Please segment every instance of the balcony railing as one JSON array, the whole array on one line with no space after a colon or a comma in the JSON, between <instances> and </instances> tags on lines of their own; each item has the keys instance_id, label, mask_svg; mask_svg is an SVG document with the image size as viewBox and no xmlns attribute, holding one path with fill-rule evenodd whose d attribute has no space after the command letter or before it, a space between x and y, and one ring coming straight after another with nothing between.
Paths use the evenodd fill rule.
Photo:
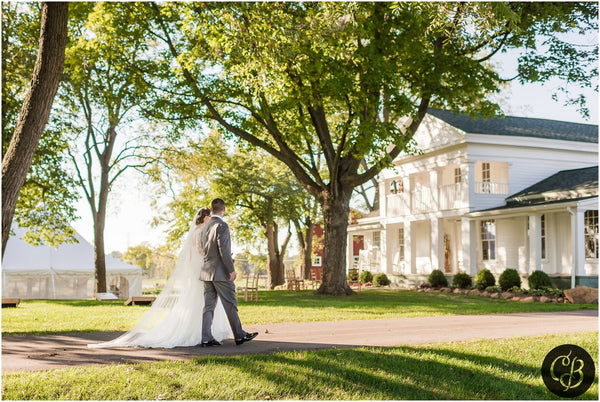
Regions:
<instances>
[{"instance_id":1,"label":"balcony railing","mask_svg":"<svg viewBox=\"0 0 600 402\"><path fill-rule=\"evenodd\" d=\"M420 189L412 191L411 194L411 212L416 213L431 211L435 209L433 198L432 189L425 187Z\"/></svg>"},{"instance_id":2,"label":"balcony railing","mask_svg":"<svg viewBox=\"0 0 600 402\"><path fill-rule=\"evenodd\" d=\"M464 206L465 199L464 195L463 187L461 183L452 183L454 184L443 185L439 187L439 191L440 209L443 210L460 208Z\"/></svg>"},{"instance_id":3,"label":"balcony railing","mask_svg":"<svg viewBox=\"0 0 600 402\"><path fill-rule=\"evenodd\" d=\"M410 213L410 208L408 195L405 192L400 194L393 194L387 196L387 216L402 216L406 215Z\"/></svg>"},{"instance_id":4,"label":"balcony railing","mask_svg":"<svg viewBox=\"0 0 600 402\"><path fill-rule=\"evenodd\" d=\"M475 184L475 193L480 194L509 194L509 183L493 182L486 182L476 181Z\"/></svg>"}]
</instances>

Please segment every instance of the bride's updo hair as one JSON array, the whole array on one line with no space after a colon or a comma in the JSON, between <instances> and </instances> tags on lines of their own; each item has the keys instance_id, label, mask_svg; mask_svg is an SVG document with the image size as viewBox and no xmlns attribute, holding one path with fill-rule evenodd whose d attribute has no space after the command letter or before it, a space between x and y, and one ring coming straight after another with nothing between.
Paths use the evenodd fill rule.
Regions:
<instances>
[{"instance_id":1,"label":"bride's updo hair","mask_svg":"<svg viewBox=\"0 0 600 402\"><path fill-rule=\"evenodd\" d=\"M195 221L196 225L200 225L200 224L204 223L205 218L211 214L211 210L209 208L203 207L197 213Z\"/></svg>"}]
</instances>

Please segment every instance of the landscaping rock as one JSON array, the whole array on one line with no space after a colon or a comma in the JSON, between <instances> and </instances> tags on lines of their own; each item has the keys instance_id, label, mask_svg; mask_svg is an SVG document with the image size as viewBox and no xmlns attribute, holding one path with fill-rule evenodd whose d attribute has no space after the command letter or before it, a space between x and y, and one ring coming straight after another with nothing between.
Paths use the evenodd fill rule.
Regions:
<instances>
[{"instance_id":1,"label":"landscaping rock","mask_svg":"<svg viewBox=\"0 0 600 402\"><path fill-rule=\"evenodd\" d=\"M501 292L499 296L500 299L506 300L510 299L514 297L514 294L510 292Z\"/></svg>"},{"instance_id":2,"label":"landscaping rock","mask_svg":"<svg viewBox=\"0 0 600 402\"><path fill-rule=\"evenodd\" d=\"M548 303L553 302L553 299L549 297L545 296L541 296L539 300L542 303Z\"/></svg>"},{"instance_id":3,"label":"landscaping rock","mask_svg":"<svg viewBox=\"0 0 600 402\"><path fill-rule=\"evenodd\" d=\"M442 292L452 293L454 291L451 288L447 287L443 287L439 290Z\"/></svg>"},{"instance_id":4,"label":"landscaping rock","mask_svg":"<svg viewBox=\"0 0 600 402\"><path fill-rule=\"evenodd\" d=\"M492 299L499 299L500 297L500 293L496 292L492 293L491 293L489 297Z\"/></svg>"},{"instance_id":5,"label":"landscaping rock","mask_svg":"<svg viewBox=\"0 0 600 402\"><path fill-rule=\"evenodd\" d=\"M461 289L457 288L453 290L453 293L460 294L462 293Z\"/></svg>"},{"instance_id":6,"label":"landscaping rock","mask_svg":"<svg viewBox=\"0 0 600 402\"><path fill-rule=\"evenodd\" d=\"M473 290L468 290L467 294L471 296L480 296L480 291L476 289L471 289Z\"/></svg>"},{"instance_id":7,"label":"landscaping rock","mask_svg":"<svg viewBox=\"0 0 600 402\"><path fill-rule=\"evenodd\" d=\"M570 302L576 304L598 304L598 289L583 286L572 289L564 290L565 298Z\"/></svg>"},{"instance_id":8,"label":"landscaping rock","mask_svg":"<svg viewBox=\"0 0 600 402\"><path fill-rule=\"evenodd\" d=\"M528 296L524 297L521 297L519 298L521 302L534 302L538 301L539 298L536 296Z\"/></svg>"}]
</instances>

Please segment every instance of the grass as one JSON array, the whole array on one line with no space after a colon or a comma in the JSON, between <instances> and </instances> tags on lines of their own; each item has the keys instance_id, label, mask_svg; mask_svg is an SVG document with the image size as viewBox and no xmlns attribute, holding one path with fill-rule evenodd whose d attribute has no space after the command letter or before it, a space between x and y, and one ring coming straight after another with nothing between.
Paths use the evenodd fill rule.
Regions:
<instances>
[{"instance_id":1,"label":"grass","mask_svg":"<svg viewBox=\"0 0 600 402\"><path fill-rule=\"evenodd\" d=\"M257 324L346 320L360 320L425 316L485 314L506 313L562 311L568 310L597 309L597 305L526 303L491 299L483 297L443 293L429 293L387 289L383 290L365 290L351 297L332 297L315 295L309 290L299 292L279 291L259 291L259 302L249 302L239 301L239 310L241 321L245 324ZM149 308L148 306L124 306L122 301L70 300L25 300L15 309L6 308L2 310L2 336L16 335L108 331L125 331L132 328Z\"/></svg>"},{"instance_id":2,"label":"grass","mask_svg":"<svg viewBox=\"0 0 600 402\"><path fill-rule=\"evenodd\" d=\"M515 338L500 340L481 340L420 346L404 346L381 348L336 349L322 351L301 351L262 355L197 358L191 361L170 361L132 365L117 365L32 372L2 374L2 398L9 400L254 400L417 400L451 399L532 400L560 399L545 388L540 373L540 366L546 354L557 345L568 343L580 345L590 353L598 366L598 331L584 333ZM592 387L577 399L598 400L597 377Z\"/></svg>"}]
</instances>

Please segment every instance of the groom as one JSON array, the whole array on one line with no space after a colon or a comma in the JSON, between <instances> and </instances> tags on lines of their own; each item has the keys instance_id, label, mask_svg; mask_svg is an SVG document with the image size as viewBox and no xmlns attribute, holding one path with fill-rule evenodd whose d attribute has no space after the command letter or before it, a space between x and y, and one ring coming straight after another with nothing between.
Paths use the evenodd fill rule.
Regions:
<instances>
[{"instance_id":1,"label":"groom","mask_svg":"<svg viewBox=\"0 0 600 402\"><path fill-rule=\"evenodd\" d=\"M204 251L204 263L201 269L200 280L204 281L205 289L204 294L205 302L202 325L202 347L218 346L223 343L214 339L211 330L217 299L221 299L233 333L236 345L253 340L259 333L246 333L242 328L238 313L234 281L236 277L231 251L231 239L228 225L223 219L226 208L223 200L219 198L213 200L211 205L212 215L207 225L202 229L201 240Z\"/></svg>"}]
</instances>

